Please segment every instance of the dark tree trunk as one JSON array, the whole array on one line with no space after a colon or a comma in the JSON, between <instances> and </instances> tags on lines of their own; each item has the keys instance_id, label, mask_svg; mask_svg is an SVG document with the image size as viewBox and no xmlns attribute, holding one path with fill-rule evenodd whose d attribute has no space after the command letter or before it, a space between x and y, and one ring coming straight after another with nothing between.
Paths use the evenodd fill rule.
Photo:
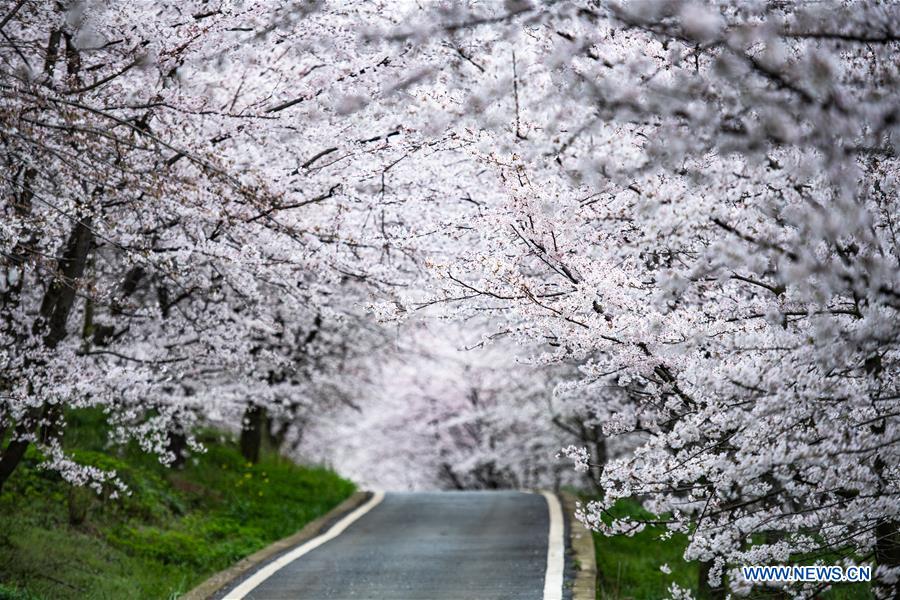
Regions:
<instances>
[{"instance_id":1,"label":"dark tree trunk","mask_svg":"<svg viewBox=\"0 0 900 600\"><path fill-rule=\"evenodd\" d=\"M33 325L33 331L44 334L44 345L49 349L53 349L66 337L66 325L75 301L77 279L82 278L93 241L90 217L77 221L59 257L56 273L43 298L38 317ZM44 407L32 412L18 423L10 440L5 449L0 450L0 490L23 458L30 443L30 435L37 432L41 441L46 442L59 435L60 409L56 406L45 405ZM58 56L61 36L66 40L66 67L69 80L76 83L80 82L81 61L79 51L73 43L70 35L60 30L52 30L48 43L44 68L46 76L52 77ZM30 212L32 194L29 181L35 176L34 172L25 172L25 191L16 202L16 210L23 214ZM9 298L4 298L5 305Z\"/></svg>"},{"instance_id":2,"label":"dark tree trunk","mask_svg":"<svg viewBox=\"0 0 900 600\"><path fill-rule=\"evenodd\" d=\"M61 38L61 31L55 28L51 33L48 42L46 53L44 68L45 73L48 77L52 76L59 53L59 46Z\"/></svg>"},{"instance_id":3,"label":"dark tree trunk","mask_svg":"<svg viewBox=\"0 0 900 600\"><path fill-rule=\"evenodd\" d=\"M66 337L66 325L75 301L77 280L82 277L93 240L89 221L82 220L77 222L70 235L59 258L57 271L43 298L38 317L33 326L34 333L44 333L44 345L49 349L53 349ZM23 458L30 443L30 434L37 432L42 442L47 442L58 435L58 423L61 415L57 406L46 405L27 416L16 426L12 438L0 454L0 490Z\"/></svg>"},{"instance_id":4,"label":"dark tree trunk","mask_svg":"<svg viewBox=\"0 0 900 600\"><path fill-rule=\"evenodd\" d=\"M287 428L283 425L279 426L273 417L267 417L265 427L265 436L272 449L277 452L281 449L284 439L284 435Z\"/></svg>"},{"instance_id":5,"label":"dark tree trunk","mask_svg":"<svg viewBox=\"0 0 900 600\"><path fill-rule=\"evenodd\" d=\"M88 256L93 240L89 219L78 221L65 245L65 249L58 261L58 270L43 299L40 309L40 315L34 326L35 333L44 333L44 344L52 350L66 337L66 325L76 297L76 281L83 275Z\"/></svg>"},{"instance_id":6,"label":"dark tree trunk","mask_svg":"<svg viewBox=\"0 0 900 600\"><path fill-rule=\"evenodd\" d=\"M256 464L259 460L265 432L267 424L267 416L265 408L252 403L246 408L243 418L242 428L240 436L240 449L243 456L247 461Z\"/></svg>"},{"instance_id":7,"label":"dark tree trunk","mask_svg":"<svg viewBox=\"0 0 900 600\"><path fill-rule=\"evenodd\" d=\"M41 317L37 324L47 327L44 343L49 350L55 348L67 335L67 323L75 302L77 280L83 276L93 239L89 220L80 220L76 224L68 241L65 253L59 262L59 273L44 298L40 311ZM48 406L43 411L42 425L39 438L41 442L46 444L59 435L59 424L62 414L59 405Z\"/></svg>"},{"instance_id":8,"label":"dark tree trunk","mask_svg":"<svg viewBox=\"0 0 900 600\"><path fill-rule=\"evenodd\" d=\"M602 474L608 459L608 454L607 441L603 434L600 426L593 427L594 453L594 463L591 468L591 477L592 483L598 493L603 494L601 483Z\"/></svg>"},{"instance_id":9,"label":"dark tree trunk","mask_svg":"<svg viewBox=\"0 0 900 600\"><path fill-rule=\"evenodd\" d=\"M0 455L0 491L1 493L4 485L23 458L30 443L23 439L14 439L18 435L27 435L27 429L17 427L13 435L14 437L7 445Z\"/></svg>"},{"instance_id":10,"label":"dark tree trunk","mask_svg":"<svg viewBox=\"0 0 900 600\"><path fill-rule=\"evenodd\" d=\"M181 432L170 432L168 436L168 451L175 455L170 467L176 469L180 469L184 467L187 456L187 436Z\"/></svg>"}]
</instances>

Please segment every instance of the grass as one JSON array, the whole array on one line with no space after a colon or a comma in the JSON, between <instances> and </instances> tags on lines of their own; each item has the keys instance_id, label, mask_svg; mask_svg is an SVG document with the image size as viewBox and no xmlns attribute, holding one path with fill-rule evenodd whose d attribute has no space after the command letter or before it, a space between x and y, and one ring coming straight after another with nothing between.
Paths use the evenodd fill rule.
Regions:
<instances>
[{"instance_id":1,"label":"grass","mask_svg":"<svg viewBox=\"0 0 900 600\"><path fill-rule=\"evenodd\" d=\"M598 572L597 600L657 600L668 596L667 590L673 582L697 594L699 572L698 563L684 561L682 557L689 540L685 534L675 534L667 539L663 539L664 526L652 526L631 537L619 536L607 537L595 532L594 538ZM842 584L817 597L830 600L861 600L873 598L868 584ZM618 501L612 512L619 517L647 518L651 516L634 501ZM754 594L750 598L771 598L780 596ZM659 568L666 563L671 571L670 575L663 572Z\"/></svg>"},{"instance_id":2,"label":"grass","mask_svg":"<svg viewBox=\"0 0 900 600\"><path fill-rule=\"evenodd\" d=\"M32 450L8 482L0 498L0 600L172 598L188 590L213 573L289 534L331 509L354 491L354 486L326 469L301 467L275 455L265 455L257 465L245 463L233 441L213 430L201 434L208 451L189 460L182 470L168 469L134 447L103 450L103 420L99 413L85 412L71 415L65 444L79 462L117 471L132 493L117 500L99 496L87 489L71 487L54 474L36 468L40 457Z\"/></svg>"},{"instance_id":3,"label":"grass","mask_svg":"<svg viewBox=\"0 0 900 600\"><path fill-rule=\"evenodd\" d=\"M682 534L674 534L670 539L664 540L660 537L664 530L662 526L650 527L631 537L619 536L607 537L595 532L594 537L598 571L598 598L605 599L657 600L667 596L667 590L673 582L685 588L695 589L698 578L698 567L696 563L684 561L682 557L688 538ZM631 516L637 518L646 518L650 515L634 501L620 501L612 512L618 517ZM664 563L670 567L672 573L667 575L659 569Z\"/></svg>"}]
</instances>

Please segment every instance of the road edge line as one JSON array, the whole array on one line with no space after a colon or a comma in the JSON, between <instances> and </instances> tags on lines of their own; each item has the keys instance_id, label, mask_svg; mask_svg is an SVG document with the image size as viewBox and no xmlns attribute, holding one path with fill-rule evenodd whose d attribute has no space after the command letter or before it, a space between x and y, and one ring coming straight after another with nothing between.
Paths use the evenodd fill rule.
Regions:
<instances>
[{"instance_id":1,"label":"road edge line","mask_svg":"<svg viewBox=\"0 0 900 600\"><path fill-rule=\"evenodd\" d=\"M323 534L342 517L352 512L374 496L373 492L357 491L329 512L308 523L298 532L275 542L256 552L241 559L230 567L214 574L178 598L182 600L210 600L217 597L221 593L274 557Z\"/></svg>"},{"instance_id":2,"label":"road edge line","mask_svg":"<svg viewBox=\"0 0 900 600\"><path fill-rule=\"evenodd\" d=\"M562 600L565 560L565 543L564 534L565 526L562 509L559 498L553 492L541 491L548 505L549 523L547 559L547 566L544 581L543 600Z\"/></svg>"},{"instance_id":3,"label":"road edge line","mask_svg":"<svg viewBox=\"0 0 900 600\"><path fill-rule=\"evenodd\" d=\"M224 600L242 600L262 583L281 569L311 551L338 536L352 524L378 505L384 498L384 492L375 492L369 500L342 518L325 532L311 539L260 568L224 596Z\"/></svg>"},{"instance_id":4,"label":"road edge line","mask_svg":"<svg viewBox=\"0 0 900 600\"><path fill-rule=\"evenodd\" d=\"M572 587L572 600L595 600L597 592L597 584L598 572L593 535L591 531L580 521L574 516L577 509L577 497L567 492L562 492L560 496L567 516L569 520L569 541L575 564L575 577Z\"/></svg>"}]
</instances>

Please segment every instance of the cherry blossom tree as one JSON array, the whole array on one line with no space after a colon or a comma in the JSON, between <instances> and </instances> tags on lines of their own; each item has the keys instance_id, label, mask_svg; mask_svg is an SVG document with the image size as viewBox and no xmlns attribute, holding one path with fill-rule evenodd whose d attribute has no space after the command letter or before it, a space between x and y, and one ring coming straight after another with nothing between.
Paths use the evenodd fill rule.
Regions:
<instances>
[{"instance_id":1,"label":"cherry blossom tree","mask_svg":"<svg viewBox=\"0 0 900 600\"><path fill-rule=\"evenodd\" d=\"M605 2L404 3L374 2L274 6L264 2L46 2L19 0L0 8L0 140L3 146L0 306L0 486L33 443L73 482L106 481L106 476L69 463L59 444L68 408L102 406L119 440L132 439L177 464L199 420L243 425L249 455L264 430L302 451L319 438L364 457L366 425L406 433L399 448L377 445L437 486L529 485L558 475L552 456L562 448L589 472L604 496L581 511L586 523L608 533L634 533L647 523L608 517L619 498L636 497L671 530L690 534L685 558L703 563L702 594L748 593L739 565L817 560L821 553L878 564L876 593L896 596L900 570L898 331L900 252L896 243L899 10L885 3ZM484 338L485 346L466 359L444 346L411 360L387 332L428 339L415 318L427 312ZM513 380L504 345L514 340L523 347ZM806 584L788 591L807 598L821 589Z\"/></svg>"},{"instance_id":2,"label":"cherry blossom tree","mask_svg":"<svg viewBox=\"0 0 900 600\"><path fill-rule=\"evenodd\" d=\"M494 172L501 192L472 197L486 202L466 216L482 239L457 261L437 264L434 273L445 282L433 299L473 310L517 314L515 332L527 341L552 341L558 360L581 360L586 382L608 381L617 391L596 401L615 407L603 427L608 436L628 434L643 440L634 452L610 461L603 470L604 499L586 506L583 517L595 528L612 533L639 531L643 522L605 520L607 509L620 497L637 497L671 529L691 534L686 557L707 564L700 591L749 590L736 571L739 565L814 559L825 551L878 564L879 595L893 595L898 572L897 310L900 285L896 236L898 10L879 3L835 3L830 5L718 3L710 6L688 3L522 3L415 12L392 38L444 49L448 68L433 68L420 94L443 94L449 117L467 130L479 161ZM816 594L819 586L793 587L796 595Z\"/></svg>"},{"instance_id":3,"label":"cherry blossom tree","mask_svg":"<svg viewBox=\"0 0 900 600\"><path fill-rule=\"evenodd\" d=\"M296 448L298 458L328 463L365 485L390 489L529 489L552 488L565 484L584 485L579 475L554 458L561 447L580 442L578 436L555 424L551 416L553 389L561 373L535 365L528 353L511 343L480 343L480 333L488 331L486 323L471 323L462 331L454 321L436 320L430 315L413 318L398 326L395 347L362 394L370 396L366 401L311 423L310 438Z\"/></svg>"},{"instance_id":4,"label":"cherry blossom tree","mask_svg":"<svg viewBox=\"0 0 900 600\"><path fill-rule=\"evenodd\" d=\"M3 397L0 406L0 486L34 442L69 480L83 482L87 471L65 459L59 442L68 409L97 405L107 412L117 441L135 438L166 461L181 461L197 420L235 422L268 409L275 420L295 413L299 403L315 404L329 378L344 381L344 397L368 367L363 348L379 339L358 325L362 305L381 289L404 284L415 264L403 246L404 224L388 206L409 190L408 175L419 172L400 164L413 153L426 151L423 139L402 135L396 123L349 115L353 94L370 97L380 91L381 79L362 75L391 63L381 44L360 52L350 15L229 2L212 11L204 2L122 3L90 2L45 3L14 2L2 12L2 135L4 160L2 241ZM240 78L230 71L234 64L245 68Z\"/></svg>"}]
</instances>

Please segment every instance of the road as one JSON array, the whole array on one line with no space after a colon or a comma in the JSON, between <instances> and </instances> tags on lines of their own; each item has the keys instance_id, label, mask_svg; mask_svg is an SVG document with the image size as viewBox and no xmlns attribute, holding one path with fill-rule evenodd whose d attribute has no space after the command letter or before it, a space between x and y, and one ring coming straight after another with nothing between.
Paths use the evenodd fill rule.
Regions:
<instances>
[{"instance_id":1,"label":"road","mask_svg":"<svg viewBox=\"0 0 900 600\"><path fill-rule=\"evenodd\" d=\"M560 598L562 583L562 520L555 497L521 492L381 493L338 523L324 536L305 544L244 579L222 597L229 599L289 600L544 600Z\"/></svg>"}]
</instances>

